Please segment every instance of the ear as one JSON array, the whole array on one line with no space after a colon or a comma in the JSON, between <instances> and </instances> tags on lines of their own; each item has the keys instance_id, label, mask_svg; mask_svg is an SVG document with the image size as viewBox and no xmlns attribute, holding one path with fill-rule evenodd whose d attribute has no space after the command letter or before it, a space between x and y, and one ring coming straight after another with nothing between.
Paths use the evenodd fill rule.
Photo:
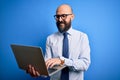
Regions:
<instances>
[{"instance_id":1,"label":"ear","mask_svg":"<svg viewBox=\"0 0 120 80\"><path fill-rule=\"evenodd\" d=\"M74 15L73 13L71 16L71 20L73 20L75 16Z\"/></svg>"}]
</instances>

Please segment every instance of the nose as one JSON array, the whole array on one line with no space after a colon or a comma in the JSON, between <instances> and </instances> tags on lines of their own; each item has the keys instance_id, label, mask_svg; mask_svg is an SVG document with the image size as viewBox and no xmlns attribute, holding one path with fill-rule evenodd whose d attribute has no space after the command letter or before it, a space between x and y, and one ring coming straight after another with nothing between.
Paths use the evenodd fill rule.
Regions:
<instances>
[{"instance_id":1,"label":"nose","mask_svg":"<svg viewBox=\"0 0 120 80\"><path fill-rule=\"evenodd\" d=\"M61 23L62 20L61 16L60 18L59 16L58 21L60 21Z\"/></svg>"}]
</instances>

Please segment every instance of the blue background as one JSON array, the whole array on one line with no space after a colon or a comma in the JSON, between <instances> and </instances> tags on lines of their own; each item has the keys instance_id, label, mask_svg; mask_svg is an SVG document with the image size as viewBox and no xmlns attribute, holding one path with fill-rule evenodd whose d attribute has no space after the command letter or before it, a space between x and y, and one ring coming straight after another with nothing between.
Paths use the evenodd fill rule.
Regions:
<instances>
[{"instance_id":1,"label":"blue background","mask_svg":"<svg viewBox=\"0 0 120 80\"><path fill-rule=\"evenodd\" d=\"M40 46L42 47L44 52L45 52L45 44L47 36L57 31L56 25L53 16L55 13L56 8L61 4L63 3L67 3L71 5L73 9L75 16L75 18L72 24L74 28L84 32L88 34L89 39L91 48L91 62L92 62L89 68L85 73L85 80L120 80L120 57L120 37L119 39L120 31L120 1L118 0L0 0L0 80L37 80L41 78L33 78L27 74L22 70L19 69L15 60L15 58L11 50L10 45L12 43L22 44L27 45Z\"/></svg>"}]
</instances>

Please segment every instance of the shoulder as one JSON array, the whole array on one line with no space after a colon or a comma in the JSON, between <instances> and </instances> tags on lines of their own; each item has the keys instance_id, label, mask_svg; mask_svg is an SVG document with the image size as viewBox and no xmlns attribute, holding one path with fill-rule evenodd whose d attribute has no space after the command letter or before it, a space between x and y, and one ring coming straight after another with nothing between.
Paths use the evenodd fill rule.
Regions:
<instances>
[{"instance_id":1,"label":"shoulder","mask_svg":"<svg viewBox=\"0 0 120 80\"><path fill-rule=\"evenodd\" d=\"M88 35L84 32L77 30L73 29L73 33L74 31L73 35L74 33L73 39L75 39L83 43L89 43Z\"/></svg>"},{"instance_id":2,"label":"shoulder","mask_svg":"<svg viewBox=\"0 0 120 80\"><path fill-rule=\"evenodd\" d=\"M74 29L72 29L72 33L75 35L79 36L83 37L81 36L86 36L87 38L87 34L84 32Z\"/></svg>"},{"instance_id":3,"label":"shoulder","mask_svg":"<svg viewBox=\"0 0 120 80\"><path fill-rule=\"evenodd\" d=\"M55 33L49 35L47 38L54 38L60 35L60 33L59 32L55 32Z\"/></svg>"},{"instance_id":4,"label":"shoulder","mask_svg":"<svg viewBox=\"0 0 120 80\"><path fill-rule=\"evenodd\" d=\"M61 33L57 32L56 32L52 34L47 37L47 41L56 41L58 39L60 39L58 38L62 36Z\"/></svg>"}]
</instances>

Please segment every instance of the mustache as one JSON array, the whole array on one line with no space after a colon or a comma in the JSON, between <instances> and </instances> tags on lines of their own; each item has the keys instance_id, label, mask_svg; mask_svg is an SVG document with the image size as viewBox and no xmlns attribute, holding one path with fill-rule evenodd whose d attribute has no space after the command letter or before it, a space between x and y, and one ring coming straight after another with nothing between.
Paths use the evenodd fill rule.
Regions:
<instances>
[{"instance_id":1,"label":"mustache","mask_svg":"<svg viewBox=\"0 0 120 80\"><path fill-rule=\"evenodd\" d=\"M56 23L59 24L63 23L64 24L66 22L60 21Z\"/></svg>"}]
</instances>

